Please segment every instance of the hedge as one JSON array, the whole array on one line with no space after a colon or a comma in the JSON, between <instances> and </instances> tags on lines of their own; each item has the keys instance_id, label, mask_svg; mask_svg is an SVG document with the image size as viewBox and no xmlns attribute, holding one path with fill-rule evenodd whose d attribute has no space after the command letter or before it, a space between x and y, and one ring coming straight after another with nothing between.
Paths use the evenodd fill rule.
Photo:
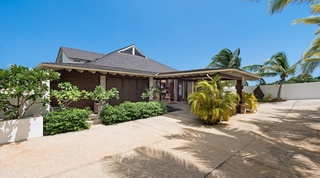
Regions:
<instances>
[{"instance_id":1,"label":"hedge","mask_svg":"<svg viewBox=\"0 0 320 178\"><path fill-rule=\"evenodd\" d=\"M74 131L78 131L90 128L90 124L87 123L88 117L91 112L90 110L84 109L68 108L66 109L53 111L48 114L44 116L44 135L53 135L55 134L69 132Z\"/></svg>"},{"instance_id":2,"label":"hedge","mask_svg":"<svg viewBox=\"0 0 320 178\"><path fill-rule=\"evenodd\" d=\"M167 108L165 103L161 102L125 102L121 104L116 106L111 106L109 105L104 107L101 112L100 117L103 123L107 125L138 119L151 117L161 115L167 112Z\"/></svg>"}]
</instances>

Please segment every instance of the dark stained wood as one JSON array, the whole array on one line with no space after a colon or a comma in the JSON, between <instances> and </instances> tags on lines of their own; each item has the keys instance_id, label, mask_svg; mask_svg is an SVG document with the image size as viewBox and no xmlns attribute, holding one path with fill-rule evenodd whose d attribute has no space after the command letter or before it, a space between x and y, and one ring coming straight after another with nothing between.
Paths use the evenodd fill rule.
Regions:
<instances>
[{"instance_id":1,"label":"dark stained wood","mask_svg":"<svg viewBox=\"0 0 320 178\"><path fill-rule=\"evenodd\" d=\"M85 71L82 73L72 70L74 71L69 72L65 70L57 71L57 72L61 73L59 81L54 81L50 83L51 89L53 89L57 90L58 88L58 83L63 82L69 82L73 85L75 85L81 90L92 91L94 90L96 86L100 84L100 74L97 73L95 74L90 73ZM83 108L88 107L93 110L94 106L94 102L90 99L84 99L86 100L81 100L77 102L72 103L68 106L72 107ZM59 106L58 105L56 100L52 98L51 105L51 106L55 107Z\"/></svg>"},{"instance_id":2,"label":"dark stained wood","mask_svg":"<svg viewBox=\"0 0 320 178\"><path fill-rule=\"evenodd\" d=\"M134 101L132 102L142 101L141 94L146 90L144 89L149 87L149 78L130 77L126 76L114 75L106 74L106 89L109 89L113 87L117 88L119 90L119 94L120 100L113 99L108 102L113 105L122 103L126 101ZM103 75L99 73L93 74L89 72L85 71L81 73L77 71L73 70L69 72L65 70L60 70L62 71L57 71L61 74L60 79L61 80L50 82L51 88L57 90L58 83L63 82L69 82L74 85L78 86L79 90L93 91L97 85L100 85L100 75ZM74 107L81 108L89 107L93 110L94 106L94 102L90 99L82 100L70 104L70 107ZM51 106L56 107L58 106L57 101L52 97Z\"/></svg>"}]
</instances>

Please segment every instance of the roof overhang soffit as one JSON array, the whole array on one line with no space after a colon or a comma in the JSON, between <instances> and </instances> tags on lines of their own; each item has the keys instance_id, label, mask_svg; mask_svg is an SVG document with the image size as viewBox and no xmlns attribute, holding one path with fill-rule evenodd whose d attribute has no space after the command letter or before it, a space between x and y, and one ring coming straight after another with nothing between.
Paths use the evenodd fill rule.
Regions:
<instances>
[{"instance_id":1,"label":"roof overhang soffit","mask_svg":"<svg viewBox=\"0 0 320 178\"><path fill-rule=\"evenodd\" d=\"M104 75L108 74L115 75L128 76L133 77L131 76L142 77L152 77L155 75L146 74L134 73L121 71L105 70L99 69L95 69L79 67L56 65L45 64L41 64L37 66L37 68L44 69L61 70L65 70L69 72L73 71L71 70L77 71L81 73L82 73L85 71L87 71L94 74L98 72L99 73Z\"/></svg>"},{"instance_id":2,"label":"roof overhang soffit","mask_svg":"<svg viewBox=\"0 0 320 178\"><path fill-rule=\"evenodd\" d=\"M240 70L232 69L222 69L220 70L213 70L201 71L181 72L166 74L160 74L155 77L157 79L178 79L191 80L195 80L208 79L208 74L211 78L212 77L218 74L222 77L223 80L256 80L260 78L260 77L250 73L245 72Z\"/></svg>"}]
</instances>

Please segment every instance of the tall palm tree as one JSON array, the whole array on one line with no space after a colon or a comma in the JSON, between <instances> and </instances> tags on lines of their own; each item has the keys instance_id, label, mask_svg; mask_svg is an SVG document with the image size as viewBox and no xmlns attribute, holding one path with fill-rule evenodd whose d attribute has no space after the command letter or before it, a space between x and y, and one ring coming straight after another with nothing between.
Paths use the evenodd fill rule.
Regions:
<instances>
[{"instance_id":1,"label":"tall palm tree","mask_svg":"<svg viewBox=\"0 0 320 178\"><path fill-rule=\"evenodd\" d=\"M241 64L241 58L239 57L240 53L240 48L236 49L233 53L230 49L226 48L222 50L212 58L212 60L208 66L206 67L209 68L215 68L217 67L222 68L240 68Z\"/></svg>"},{"instance_id":2,"label":"tall palm tree","mask_svg":"<svg viewBox=\"0 0 320 178\"><path fill-rule=\"evenodd\" d=\"M286 55L284 52L279 52L274 55L268 60L266 61L261 65L252 65L243 67L245 70L257 72L257 75L259 75L263 77L273 77L279 75L280 77L280 83L277 95L277 100L280 100L281 89L283 84L284 83L286 78L290 75L294 75L296 70L297 63L292 66L289 65Z\"/></svg>"}]
</instances>

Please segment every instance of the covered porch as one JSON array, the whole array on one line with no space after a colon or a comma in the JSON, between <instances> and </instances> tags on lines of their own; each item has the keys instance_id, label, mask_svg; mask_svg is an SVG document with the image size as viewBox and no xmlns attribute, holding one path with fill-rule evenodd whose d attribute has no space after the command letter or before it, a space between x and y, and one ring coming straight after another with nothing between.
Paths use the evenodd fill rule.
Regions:
<instances>
[{"instance_id":1,"label":"covered porch","mask_svg":"<svg viewBox=\"0 0 320 178\"><path fill-rule=\"evenodd\" d=\"M242 104L242 91L243 87L242 83L247 80L256 80L260 78L259 76L244 71L239 69L233 69L227 68L229 69L205 69L191 70L162 73L156 74L154 78L154 84L159 88L160 92L160 100L170 102L174 101L177 102L182 101L186 101L189 94L195 91L195 86L197 81L204 80L209 80L217 75L221 76L221 81L229 81L233 80L236 81L236 91L239 95L241 99ZM240 112L240 105L238 108L238 112Z\"/></svg>"}]
</instances>

